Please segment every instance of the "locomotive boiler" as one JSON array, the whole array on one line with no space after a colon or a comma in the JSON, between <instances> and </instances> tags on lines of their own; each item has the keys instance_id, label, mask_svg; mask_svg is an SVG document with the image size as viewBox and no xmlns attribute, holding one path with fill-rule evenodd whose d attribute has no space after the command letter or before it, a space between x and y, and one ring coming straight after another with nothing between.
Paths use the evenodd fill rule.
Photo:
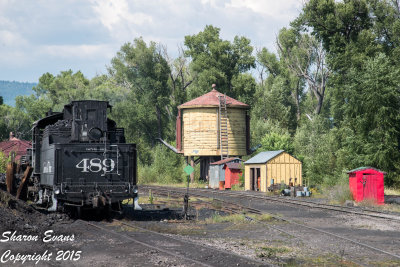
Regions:
<instances>
[{"instance_id":1,"label":"locomotive boiler","mask_svg":"<svg viewBox=\"0 0 400 267\"><path fill-rule=\"evenodd\" d=\"M82 207L94 208L109 207L115 209L120 209L122 200L130 198L135 199L135 208L140 208L137 204L138 197L137 178L137 154L136 145L125 143L124 128L117 128L115 121L107 117L107 111L111 112L112 106L106 101L85 100L81 101L73 101L64 107L63 112L48 112L46 117L35 122L32 129L32 148L27 159L28 164L34 168L27 187L27 196L34 199L37 204L47 205L49 211L59 210L68 207L76 207L79 213Z\"/></svg>"}]
</instances>

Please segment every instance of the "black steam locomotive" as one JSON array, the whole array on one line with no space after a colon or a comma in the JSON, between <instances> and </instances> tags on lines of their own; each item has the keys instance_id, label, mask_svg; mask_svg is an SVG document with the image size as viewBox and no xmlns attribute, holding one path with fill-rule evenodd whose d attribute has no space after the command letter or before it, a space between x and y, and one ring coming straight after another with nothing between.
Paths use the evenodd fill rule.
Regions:
<instances>
[{"instance_id":1,"label":"black steam locomotive","mask_svg":"<svg viewBox=\"0 0 400 267\"><path fill-rule=\"evenodd\" d=\"M112 106L106 101L83 100L85 101L73 101L69 104L64 106L63 112L49 112L45 118L37 121L33 124L32 149L29 154L29 158L24 159L33 167L33 172L30 178L30 182L27 188L27 195L35 200L37 204L47 205L49 211L59 210L68 207L76 207L79 213L82 207L94 208L109 207L116 209L120 208L121 201L132 197L137 205L138 190L137 185L137 153L135 144L125 144L124 128L117 128L115 122L107 117L107 111L111 111Z\"/></svg>"}]
</instances>

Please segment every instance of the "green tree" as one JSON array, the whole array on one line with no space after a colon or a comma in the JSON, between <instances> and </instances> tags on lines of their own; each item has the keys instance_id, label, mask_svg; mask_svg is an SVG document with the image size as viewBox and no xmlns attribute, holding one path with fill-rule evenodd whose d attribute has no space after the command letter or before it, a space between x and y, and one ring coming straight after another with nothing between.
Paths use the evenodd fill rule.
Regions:
<instances>
[{"instance_id":1,"label":"green tree","mask_svg":"<svg viewBox=\"0 0 400 267\"><path fill-rule=\"evenodd\" d=\"M250 101L255 89L253 81L249 82L252 77L248 76L242 78L238 77L255 66L255 59L252 55L253 48L250 44L250 40L244 37L235 36L232 43L226 40L220 39L220 29L207 24L203 31L191 36L185 36L185 41L184 43L187 48L184 54L192 59L190 66L194 76L194 81L190 91L190 96L193 97L201 95L209 91L212 83L217 84L219 91L237 99L241 97ZM245 79L248 83L243 83Z\"/></svg>"},{"instance_id":2,"label":"green tree","mask_svg":"<svg viewBox=\"0 0 400 267\"><path fill-rule=\"evenodd\" d=\"M271 133L264 134L266 135L261 139L262 150L272 151L277 150L284 150L292 155L293 151L293 145L290 134L288 133L280 134L275 132L271 132Z\"/></svg>"},{"instance_id":3,"label":"green tree","mask_svg":"<svg viewBox=\"0 0 400 267\"><path fill-rule=\"evenodd\" d=\"M400 15L398 1L355 0L339 2L331 0L326 1L311 0L305 6L302 13L292 26L308 31L320 41L325 49L328 63L332 71L330 86L328 96L330 100L331 114L335 128L335 138L338 144L335 154L337 158L337 169L347 169L364 165L372 165L388 172L386 181L388 184L399 183L399 142L400 138L399 129L399 103L400 91L395 87L398 83L399 55L399 45Z\"/></svg>"},{"instance_id":4,"label":"green tree","mask_svg":"<svg viewBox=\"0 0 400 267\"><path fill-rule=\"evenodd\" d=\"M124 101L118 103L115 107L114 117L126 128L128 139L140 143L153 146L157 137L161 137L171 139L163 135L163 129L172 127L172 123L169 118L167 109L170 104L171 87L168 84L170 69L167 61L163 56L159 46L153 42L148 45L141 39L135 39L133 43L126 43L112 60L109 70L110 77L116 82L118 86L124 88L129 92ZM149 153L143 153L140 158L145 161L149 159Z\"/></svg>"}]
</instances>

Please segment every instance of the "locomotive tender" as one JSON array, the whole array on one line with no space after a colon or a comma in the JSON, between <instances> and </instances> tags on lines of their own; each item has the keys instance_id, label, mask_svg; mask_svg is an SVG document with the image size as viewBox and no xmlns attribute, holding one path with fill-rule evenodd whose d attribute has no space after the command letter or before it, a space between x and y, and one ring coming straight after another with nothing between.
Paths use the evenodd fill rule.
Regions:
<instances>
[{"instance_id":1,"label":"locomotive tender","mask_svg":"<svg viewBox=\"0 0 400 267\"><path fill-rule=\"evenodd\" d=\"M99 208L104 207L120 208L120 204L124 199L133 198L135 202L135 208L141 208L137 205L138 199L137 176L137 153L135 144L125 144L124 128L117 128L115 122L107 117L107 110L113 107L106 101L84 100L80 101L73 101L64 107L62 112L49 112L46 117L33 123L32 139L31 164L33 168L33 172L28 190L28 196L35 198L37 204L46 204L50 212L70 206L77 207L80 214L81 207Z\"/></svg>"}]
</instances>

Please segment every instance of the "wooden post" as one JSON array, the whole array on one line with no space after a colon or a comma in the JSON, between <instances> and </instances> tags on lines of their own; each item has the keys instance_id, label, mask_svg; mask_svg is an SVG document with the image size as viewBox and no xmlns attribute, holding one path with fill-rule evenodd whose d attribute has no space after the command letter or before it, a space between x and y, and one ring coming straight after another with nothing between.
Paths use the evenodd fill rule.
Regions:
<instances>
[{"instance_id":1,"label":"wooden post","mask_svg":"<svg viewBox=\"0 0 400 267\"><path fill-rule=\"evenodd\" d=\"M190 156L190 165L194 168L195 168L194 159L194 157L192 156ZM194 170L190 175L190 178L192 184L194 181Z\"/></svg>"}]
</instances>

